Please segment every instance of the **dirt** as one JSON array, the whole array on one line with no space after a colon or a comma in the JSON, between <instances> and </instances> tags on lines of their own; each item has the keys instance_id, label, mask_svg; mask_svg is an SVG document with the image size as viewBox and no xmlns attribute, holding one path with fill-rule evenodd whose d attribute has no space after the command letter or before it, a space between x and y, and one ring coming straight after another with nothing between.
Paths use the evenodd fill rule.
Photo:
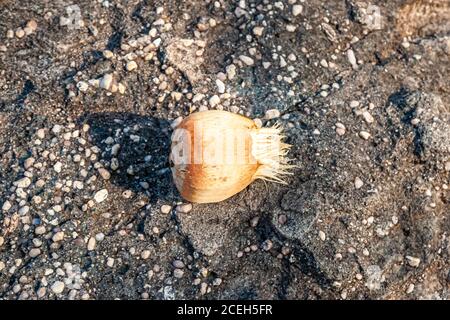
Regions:
<instances>
[{"instance_id":1,"label":"dirt","mask_svg":"<svg viewBox=\"0 0 450 320\"><path fill-rule=\"evenodd\" d=\"M0 1L0 297L4 299L439 299L449 299L450 127L450 14L448 1L277 1L77 1L78 10L70 1L4 1ZM168 161L173 120L204 109L221 109L261 119L266 126L279 121L292 148L289 155L297 166L285 185L256 181L232 198L216 204L193 204L191 210L180 209L184 202L173 184ZM16 30L36 20L36 30L18 39ZM108 190L107 200L96 204L94 194L103 188ZM265 120L266 110L279 109L279 119ZM226 94L217 93L216 78L224 78ZM15 181L30 176L31 185L20 189ZM114 76L108 90L101 87L107 73ZM66 283L63 292L51 289L56 280ZM97 168L104 167L110 172L110 179L102 178ZM229 77L226 70L230 64L236 65L236 76ZM212 108L209 98L218 94L220 103ZM89 251L88 242L91 237L97 238L95 248ZM241 55L253 58L253 66L242 62ZM131 72L125 66L131 59L138 64ZM293 5L303 5L301 13L294 17ZM264 26L261 37L254 34L254 26ZM64 240L54 241L53 236L62 231ZM162 213L162 205L171 205L170 213ZM349 61L349 49L355 54L356 63ZM185 266L176 267L174 260L181 260ZM112 150L115 144L121 145L117 154ZM53 168L58 161L63 170Z\"/></svg>"}]
</instances>

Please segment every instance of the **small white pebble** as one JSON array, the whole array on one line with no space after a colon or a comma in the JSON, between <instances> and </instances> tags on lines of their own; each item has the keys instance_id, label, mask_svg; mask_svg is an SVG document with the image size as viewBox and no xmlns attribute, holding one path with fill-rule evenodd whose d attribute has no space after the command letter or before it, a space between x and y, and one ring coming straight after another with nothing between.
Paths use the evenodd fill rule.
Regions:
<instances>
[{"instance_id":1,"label":"small white pebble","mask_svg":"<svg viewBox=\"0 0 450 320\"><path fill-rule=\"evenodd\" d=\"M87 82L83 81L79 81L77 84L77 88L82 92L86 92L88 90L89 86L89 84Z\"/></svg>"},{"instance_id":2,"label":"small white pebble","mask_svg":"<svg viewBox=\"0 0 450 320\"><path fill-rule=\"evenodd\" d=\"M64 238L64 232L60 231L56 233L55 233L52 238L53 243L54 242L58 242L63 240Z\"/></svg>"},{"instance_id":3,"label":"small white pebble","mask_svg":"<svg viewBox=\"0 0 450 320\"><path fill-rule=\"evenodd\" d=\"M46 232L46 228L45 227L41 225L41 226L36 227L35 230L35 234L37 235L41 235L45 233Z\"/></svg>"},{"instance_id":4,"label":"small white pebble","mask_svg":"<svg viewBox=\"0 0 450 320\"><path fill-rule=\"evenodd\" d=\"M231 80L235 77L236 73L236 66L233 64L231 64L226 67L226 71L228 79Z\"/></svg>"},{"instance_id":5,"label":"small white pebble","mask_svg":"<svg viewBox=\"0 0 450 320\"><path fill-rule=\"evenodd\" d=\"M364 184L362 180L358 177L356 177L354 183L354 185L356 189L360 189L363 185Z\"/></svg>"},{"instance_id":6,"label":"small white pebble","mask_svg":"<svg viewBox=\"0 0 450 320\"><path fill-rule=\"evenodd\" d=\"M324 59L323 58L320 62L320 65L325 68L328 68L328 62Z\"/></svg>"},{"instance_id":7,"label":"small white pebble","mask_svg":"<svg viewBox=\"0 0 450 320\"><path fill-rule=\"evenodd\" d=\"M62 164L61 162L57 162L53 167L54 171L58 173L60 173L62 169Z\"/></svg>"},{"instance_id":8,"label":"small white pebble","mask_svg":"<svg viewBox=\"0 0 450 320\"><path fill-rule=\"evenodd\" d=\"M103 52L103 56L107 59L111 59L114 55L114 53L112 51L108 50L104 50Z\"/></svg>"},{"instance_id":9,"label":"small white pebble","mask_svg":"<svg viewBox=\"0 0 450 320\"><path fill-rule=\"evenodd\" d=\"M98 170L99 173L101 177L105 180L109 180L111 176L110 172L104 168L102 167L101 166Z\"/></svg>"},{"instance_id":10,"label":"small white pebble","mask_svg":"<svg viewBox=\"0 0 450 320\"><path fill-rule=\"evenodd\" d=\"M100 85L99 83L100 88L102 88L106 90L109 90L111 87L113 80L113 75L111 74L105 74L100 81Z\"/></svg>"},{"instance_id":11,"label":"small white pebble","mask_svg":"<svg viewBox=\"0 0 450 320\"><path fill-rule=\"evenodd\" d=\"M172 129L174 129L182 122L183 118L181 115L180 117L179 117L172 121L172 123L170 125Z\"/></svg>"},{"instance_id":12,"label":"small white pebble","mask_svg":"<svg viewBox=\"0 0 450 320\"><path fill-rule=\"evenodd\" d=\"M199 102L206 96L204 94L198 93L194 95L192 99L193 104L194 103Z\"/></svg>"},{"instance_id":13,"label":"small white pebble","mask_svg":"<svg viewBox=\"0 0 450 320\"><path fill-rule=\"evenodd\" d=\"M253 28L253 32L256 36L260 37L258 36L262 36L264 28L264 27L257 26Z\"/></svg>"},{"instance_id":14,"label":"small white pebble","mask_svg":"<svg viewBox=\"0 0 450 320\"><path fill-rule=\"evenodd\" d=\"M411 256L406 256L406 258L408 262L409 265L413 267L418 267L421 261L419 258Z\"/></svg>"},{"instance_id":15,"label":"small white pebble","mask_svg":"<svg viewBox=\"0 0 450 320\"><path fill-rule=\"evenodd\" d=\"M173 274L175 278L182 278L184 274L184 271L180 269L174 269Z\"/></svg>"},{"instance_id":16,"label":"small white pebble","mask_svg":"<svg viewBox=\"0 0 450 320\"><path fill-rule=\"evenodd\" d=\"M257 128L262 128L263 124L261 120L262 119L256 118L253 120Z\"/></svg>"},{"instance_id":17,"label":"small white pebble","mask_svg":"<svg viewBox=\"0 0 450 320\"><path fill-rule=\"evenodd\" d=\"M374 118L373 117L368 111L364 111L362 114L363 117L366 122L370 124L374 122Z\"/></svg>"},{"instance_id":18,"label":"small white pebble","mask_svg":"<svg viewBox=\"0 0 450 320\"><path fill-rule=\"evenodd\" d=\"M219 93L221 93L221 94L225 92L225 85L220 79L216 79L216 85Z\"/></svg>"},{"instance_id":19,"label":"small white pebble","mask_svg":"<svg viewBox=\"0 0 450 320\"><path fill-rule=\"evenodd\" d=\"M281 114L279 110L277 109L270 109L265 112L265 119L269 119L267 120L279 118Z\"/></svg>"},{"instance_id":20,"label":"small white pebble","mask_svg":"<svg viewBox=\"0 0 450 320\"><path fill-rule=\"evenodd\" d=\"M303 6L299 4L297 4L292 6L292 12L293 16L297 16L301 14L303 10Z\"/></svg>"},{"instance_id":21,"label":"small white pebble","mask_svg":"<svg viewBox=\"0 0 450 320\"><path fill-rule=\"evenodd\" d=\"M213 107L219 104L220 102L220 97L217 95L212 96L209 100L209 103L211 107Z\"/></svg>"},{"instance_id":22,"label":"small white pebble","mask_svg":"<svg viewBox=\"0 0 450 320\"><path fill-rule=\"evenodd\" d=\"M169 214L171 212L172 208L170 205L162 205L160 209L161 211L161 213L165 214Z\"/></svg>"},{"instance_id":23,"label":"small white pebble","mask_svg":"<svg viewBox=\"0 0 450 320\"><path fill-rule=\"evenodd\" d=\"M360 102L356 100L352 100L350 103L350 107L352 108L356 108L357 107L360 105Z\"/></svg>"},{"instance_id":24,"label":"small white pebble","mask_svg":"<svg viewBox=\"0 0 450 320\"><path fill-rule=\"evenodd\" d=\"M41 254L41 250L38 248L34 248L30 250L29 254L31 258L34 258L40 255Z\"/></svg>"},{"instance_id":25,"label":"small white pebble","mask_svg":"<svg viewBox=\"0 0 450 320\"><path fill-rule=\"evenodd\" d=\"M406 291L407 294L410 294L414 291L415 285L411 283L408 287Z\"/></svg>"},{"instance_id":26,"label":"small white pebble","mask_svg":"<svg viewBox=\"0 0 450 320\"><path fill-rule=\"evenodd\" d=\"M113 258L109 257L107 259L107 266L111 268L112 266L113 268L114 264L115 260Z\"/></svg>"},{"instance_id":27,"label":"small white pebble","mask_svg":"<svg viewBox=\"0 0 450 320\"><path fill-rule=\"evenodd\" d=\"M192 204L188 203L187 204L183 204L179 205L176 207L176 211L182 213L189 213L192 209Z\"/></svg>"},{"instance_id":28,"label":"small white pebble","mask_svg":"<svg viewBox=\"0 0 450 320\"><path fill-rule=\"evenodd\" d=\"M52 293L58 294L62 293L65 287L65 286L64 282L60 281L56 281L56 282L52 284L51 289L54 292Z\"/></svg>"},{"instance_id":29,"label":"small white pebble","mask_svg":"<svg viewBox=\"0 0 450 320\"><path fill-rule=\"evenodd\" d=\"M106 189L102 189L95 193L94 198L94 200L98 203L100 203L104 201L108 196L108 190Z\"/></svg>"},{"instance_id":30,"label":"small white pebble","mask_svg":"<svg viewBox=\"0 0 450 320\"><path fill-rule=\"evenodd\" d=\"M126 66L127 71L132 71L136 69L138 68L136 67L138 67L136 62L134 61L129 61Z\"/></svg>"},{"instance_id":31,"label":"small white pebble","mask_svg":"<svg viewBox=\"0 0 450 320\"><path fill-rule=\"evenodd\" d=\"M326 234L322 231L320 229L319 233L319 237L321 241L325 241L326 239Z\"/></svg>"},{"instance_id":32,"label":"small white pebble","mask_svg":"<svg viewBox=\"0 0 450 320\"><path fill-rule=\"evenodd\" d=\"M290 24L286 25L286 31L291 32L295 32L296 28L296 26L294 25L293 25Z\"/></svg>"},{"instance_id":33,"label":"small white pebble","mask_svg":"<svg viewBox=\"0 0 450 320\"><path fill-rule=\"evenodd\" d=\"M22 39L25 35L25 31L22 28L18 28L15 33L16 37L20 39L21 37Z\"/></svg>"},{"instance_id":34,"label":"small white pebble","mask_svg":"<svg viewBox=\"0 0 450 320\"><path fill-rule=\"evenodd\" d=\"M118 90L120 94L124 94L126 90L126 86L122 83L119 83L118 86Z\"/></svg>"},{"instance_id":35,"label":"small white pebble","mask_svg":"<svg viewBox=\"0 0 450 320\"><path fill-rule=\"evenodd\" d=\"M356 59L354 51L351 49L350 48L347 52L347 56L348 60L352 66L353 69L357 69L358 68Z\"/></svg>"},{"instance_id":36,"label":"small white pebble","mask_svg":"<svg viewBox=\"0 0 450 320\"><path fill-rule=\"evenodd\" d=\"M144 260L146 260L150 257L151 253L150 250L143 250L141 254L141 258Z\"/></svg>"},{"instance_id":37,"label":"small white pebble","mask_svg":"<svg viewBox=\"0 0 450 320\"><path fill-rule=\"evenodd\" d=\"M343 124L338 122L338 123L334 124L336 125L336 133L340 136L344 135L346 132L346 128Z\"/></svg>"},{"instance_id":38,"label":"small white pebble","mask_svg":"<svg viewBox=\"0 0 450 320\"><path fill-rule=\"evenodd\" d=\"M36 131L36 136L40 139L44 139L45 137L45 129L41 128Z\"/></svg>"},{"instance_id":39,"label":"small white pebble","mask_svg":"<svg viewBox=\"0 0 450 320\"><path fill-rule=\"evenodd\" d=\"M359 135L362 139L367 140L370 138L370 133L369 133L365 131L361 131L360 130Z\"/></svg>"},{"instance_id":40,"label":"small white pebble","mask_svg":"<svg viewBox=\"0 0 450 320\"><path fill-rule=\"evenodd\" d=\"M7 200L3 203L2 208L2 210L6 212L7 211L12 207L11 203Z\"/></svg>"},{"instance_id":41,"label":"small white pebble","mask_svg":"<svg viewBox=\"0 0 450 320\"><path fill-rule=\"evenodd\" d=\"M251 58L245 55L240 55L239 57L242 62L248 66L252 66L254 64L254 60Z\"/></svg>"},{"instance_id":42,"label":"small white pebble","mask_svg":"<svg viewBox=\"0 0 450 320\"><path fill-rule=\"evenodd\" d=\"M96 245L96 238L94 237L90 237L89 241L88 239L87 250L89 251L93 251L95 249Z\"/></svg>"},{"instance_id":43,"label":"small white pebble","mask_svg":"<svg viewBox=\"0 0 450 320\"><path fill-rule=\"evenodd\" d=\"M111 155L115 156L116 155L118 154L121 146L119 145L121 144L114 144L111 148Z\"/></svg>"},{"instance_id":44,"label":"small white pebble","mask_svg":"<svg viewBox=\"0 0 450 320\"><path fill-rule=\"evenodd\" d=\"M14 182L14 185L19 188L24 189L30 186L31 182L31 179L28 177L24 177Z\"/></svg>"}]
</instances>

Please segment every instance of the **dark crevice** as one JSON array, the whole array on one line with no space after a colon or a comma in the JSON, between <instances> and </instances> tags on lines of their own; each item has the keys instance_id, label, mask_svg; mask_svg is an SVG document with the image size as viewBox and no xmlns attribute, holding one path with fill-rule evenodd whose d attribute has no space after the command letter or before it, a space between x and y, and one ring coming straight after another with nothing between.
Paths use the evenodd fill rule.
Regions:
<instances>
[{"instance_id":1,"label":"dark crevice","mask_svg":"<svg viewBox=\"0 0 450 320\"><path fill-rule=\"evenodd\" d=\"M34 83L30 80L26 80L21 93L19 95L16 100L16 104L20 107L22 108L23 107L28 96L36 89Z\"/></svg>"},{"instance_id":2,"label":"dark crevice","mask_svg":"<svg viewBox=\"0 0 450 320\"><path fill-rule=\"evenodd\" d=\"M123 36L123 31L121 30L116 30L109 38L106 47L107 50L113 51L118 48L120 48Z\"/></svg>"},{"instance_id":3,"label":"dark crevice","mask_svg":"<svg viewBox=\"0 0 450 320\"><path fill-rule=\"evenodd\" d=\"M299 240L294 240L293 253L297 260L292 264L288 259L284 258L282 262L283 266L281 274L280 286L277 293L279 299L287 299L287 290L289 287L292 279L291 270L292 267L296 268L306 275L312 278L325 290L332 288L332 280L325 275L318 265L313 252L309 251ZM261 218L255 231L257 236L261 242L267 239L272 239L276 242L281 243L285 243L288 239L275 229L271 222L269 214Z\"/></svg>"}]
</instances>

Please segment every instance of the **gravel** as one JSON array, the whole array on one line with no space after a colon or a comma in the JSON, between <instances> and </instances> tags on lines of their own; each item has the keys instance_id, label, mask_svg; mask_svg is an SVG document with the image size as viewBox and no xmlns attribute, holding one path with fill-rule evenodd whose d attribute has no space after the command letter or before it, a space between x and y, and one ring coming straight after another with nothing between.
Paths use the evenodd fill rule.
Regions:
<instances>
[{"instance_id":1,"label":"gravel","mask_svg":"<svg viewBox=\"0 0 450 320\"><path fill-rule=\"evenodd\" d=\"M374 122L374 118L373 117L368 111L364 111L362 114L363 117L365 121L369 124L373 123Z\"/></svg>"},{"instance_id":2,"label":"gravel","mask_svg":"<svg viewBox=\"0 0 450 320\"><path fill-rule=\"evenodd\" d=\"M45 226L38 226L37 228L36 226L35 233L37 235L41 235L45 233L46 231L46 230Z\"/></svg>"},{"instance_id":3,"label":"gravel","mask_svg":"<svg viewBox=\"0 0 450 320\"><path fill-rule=\"evenodd\" d=\"M182 278L184 274L184 271L180 269L174 269L173 274L175 278Z\"/></svg>"},{"instance_id":4,"label":"gravel","mask_svg":"<svg viewBox=\"0 0 450 320\"><path fill-rule=\"evenodd\" d=\"M141 257L142 259L146 260L150 258L151 252L150 250L144 250L143 252L142 250Z\"/></svg>"},{"instance_id":5,"label":"gravel","mask_svg":"<svg viewBox=\"0 0 450 320\"><path fill-rule=\"evenodd\" d=\"M176 209L177 212L187 214L185 213L189 213L192 209L193 208L192 204L188 203L184 204L182 204L177 206Z\"/></svg>"},{"instance_id":6,"label":"gravel","mask_svg":"<svg viewBox=\"0 0 450 320\"><path fill-rule=\"evenodd\" d=\"M111 176L110 172L106 169L104 168L99 168L98 171L101 177L105 180L109 180Z\"/></svg>"},{"instance_id":7,"label":"gravel","mask_svg":"<svg viewBox=\"0 0 450 320\"><path fill-rule=\"evenodd\" d=\"M359 134L360 137L365 140L368 140L370 137L371 136L369 132L365 131L360 131Z\"/></svg>"},{"instance_id":8,"label":"gravel","mask_svg":"<svg viewBox=\"0 0 450 320\"><path fill-rule=\"evenodd\" d=\"M354 51L351 49L350 48L347 52L347 57L349 62L353 68L353 69L357 69L358 67Z\"/></svg>"},{"instance_id":9,"label":"gravel","mask_svg":"<svg viewBox=\"0 0 450 320\"><path fill-rule=\"evenodd\" d=\"M58 242L63 240L64 238L64 232L60 231L58 232L56 232L52 237L52 241L54 242Z\"/></svg>"},{"instance_id":10,"label":"gravel","mask_svg":"<svg viewBox=\"0 0 450 320\"><path fill-rule=\"evenodd\" d=\"M30 250L29 255L32 258L34 258L40 255L41 254L41 250L38 248L34 248Z\"/></svg>"},{"instance_id":11,"label":"gravel","mask_svg":"<svg viewBox=\"0 0 450 320\"><path fill-rule=\"evenodd\" d=\"M321 241L325 241L326 239L326 234L322 231L320 229L319 233L319 237Z\"/></svg>"},{"instance_id":12,"label":"gravel","mask_svg":"<svg viewBox=\"0 0 450 320\"><path fill-rule=\"evenodd\" d=\"M181 269L184 268L185 265L184 264L181 260L174 260L172 264L175 268Z\"/></svg>"},{"instance_id":13,"label":"gravel","mask_svg":"<svg viewBox=\"0 0 450 320\"><path fill-rule=\"evenodd\" d=\"M240 55L239 57L242 62L246 65L248 66L252 66L254 63L254 59L251 58L251 57L244 55Z\"/></svg>"},{"instance_id":14,"label":"gravel","mask_svg":"<svg viewBox=\"0 0 450 320\"><path fill-rule=\"evenodd\" d=\"M280 116L281 115L279 110L275 109L269 109L271 110L267 110L265 114L265 119L269 120L279 118Z\"/></svg>"},{"instance_id":15,"label":"gravel","mask_svg":"<svg viewBox=\"0 0 450 320\"><path fill-rule=\"evenodd\" d=\"M305 1L212 1L207 5L194 1L137 1L79 1L76 5L33 1L2 1L0 9L0 299L439 299L448 300L448 218L450 157L448 80L450 71L448 37L450 30L447 6L433 7L429 1L349 2ZM230 111L253 119L256 127L279 125L291 150L287 155L291 166L283 184L256 180L232 198L214 204L191 204L184 201L174 186L168 159L173 127L191 113L212 109ZM376 4L382 14L382 25L377 25L377 12L367 8Z\"/></svg>"},{"instance_id":16,"label":"gravel","mask_svg":"<svg viewBox=\"0 0 450 320\"><path fill-rule=\"evenodd\" d=\"M418 267L420 264L421 260L419 258L411 256L406 256L407 261L410 266L414 267Z\"/></svg>"},{"instance_id":17,"label":"gravel","mask_svg":"<svg viewBox=\"0 0 450 320\"><path fill-rule=\"evenodd\" d=\"M134 61L129 61L126 66L127 71L132 71L137 69L137 67L138 67L136 62Z\"/></svg>"},{"instance_id":18,"label":"gravel","mask_svg":"<svg viewBox=\"0 0 450 320\"><path fill-rule=\"evenodd\" d=\"M356 189L360 189L364 184L364 182L358 177L356 177L354 181L354 185Z\"/></svg>"},{"instance_id":19,"label":"gravel","mask_svg":"<svg viewBox=\"0 0 450 320\"><path fill-rule=\"evenodd\" d=\"M61 294L64 290L65 286L64 282L60 281L57 281L51 285L51 289L54 294Z\"/></svg>"},{"instance_id":20,"label":"gravel","mask_svg":"<svg viewBox=\"0 0 450 320\"><path fill-rule=\"evenodd\" d=\"M23 178L18 180L14 183L18 188L22 188L23 189L29 187L31 183L31 179L27 177L25 177Z\"/></svg>"},{"instance_id":21,"label":"gravel","mask_svg":"<svg viewBox=\"0 0 450 320\"><path fill-rule=\"evenodd\" d=\"M253 30L254 35L258 36L259 37L263 35L264 27L256 26L258 27L254 27Z\"/></svg>"},{"instance_id":22,"label":"gravel","mask_svg":"<svg viewBox=\"0 0 450 320\"><path fill-rule=\"evenodd\" d=\"M4 202L2 206L2 210L4 211L7 211L11 209L12 205L8 200Z\"/></svg>"},{"instance_id":23,"label":"gravel","mask_svg":"<svg viewBox=\"0 0 450 320\"><path fill-rule=\"evenodd\" d=\"M53 168L56 173L60 173L62 170L62 166L63 166L61 162L57 162L53 167Z\"/></svg>"},{"instance_id":24,"label":"gravel","mask_svg":"<svg viewBox=\"0 0 450 320\"><path fill-rule=\"evenodd\" d=\"M216 78L216 83L218 92L222 94L224 93L226 88L225 89L225 85L221 80L217 79Z\"/></svg>"},{"instance_id":25,"label":"gravel","mask_svg":"<svg viewBox=\"0 0 450 320\"><path fill-rule=\"evenodd\" d=\"M339 136L343 136L346 132L346 127L341 123L339 122L335 124L336 128L336 132Z\"/></svg>"},{"instance_id":26,"label":"gravel","mask_svg":"<svg viewBox=\"0 0 450 320\"><path fill-rule=\"evenodd\" d=\"M96 244L96 238L94 237L90 237L92 238L89 238L87 245L87 249L88 251L92 251L95 250Z\"/></svg>"},{"instance_id":27,"label":"gravel","mask_svg":"<svg viewBox=\"0 0 450 320\"><path fill-rule=\"evenodd\" d=\"M292 13L294 17L298 16L299 15L303 12L303 6L299 4L296 4L292 6Z\"/></svg>"},{"instance_id":28,"label":"gravel","mask_svg":"<svg viewBox=\"0 0 450 320\"><path fill-rule=\"evenodd\" d=\"M102 88L106 90L109 90L111 88L113 81L113 75L111 74L105 74L101 79L99 84L100 88Z\"/></svg>"},{"instance_id":29,"label":"gravel","mask_svg":"<svg viewBox=\"0 0 450 320\"><path fill-rule=\"evenodd\" d=\"M209 100L209 104L212 108L213 107L217 106L220 102L220 97L217 95L213 95Z\"/></svg>"},{"instance_id":30,"label":"gravel","mask_svg":"<svg viewBox=\"0 0 450 320\"><path fill-rule=\"evenodd\" d=\"M160 211L161 209L161 213L165 214L169 214L172 210L172 207L169 205L162 205Z\"/></svg>"}]
</instances>

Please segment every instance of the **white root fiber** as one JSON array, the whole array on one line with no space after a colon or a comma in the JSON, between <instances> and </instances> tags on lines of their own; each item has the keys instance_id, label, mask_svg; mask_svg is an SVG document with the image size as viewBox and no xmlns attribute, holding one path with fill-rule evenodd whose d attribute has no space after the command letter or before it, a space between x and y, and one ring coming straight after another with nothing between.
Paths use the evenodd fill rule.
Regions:
<instances>
[{"instance_id":1,"label":"white root fiber","mask_svg":"<svg viewBox=\"0 0 450 320\"><path fill-rule=\"evenodd\" d=\"M291 175L290 169L297 167L296 166L288 163L293 159L288 159L287 155L291 147L292 146L283 142L285 137L279 124L275 124L273 127L255 129L251 132L252 144L252 154L258 163L259 167L254 175L254 179L260 179L283 184L287 183L282 179L286 175Z\"/></svg>"}]
</instances>

